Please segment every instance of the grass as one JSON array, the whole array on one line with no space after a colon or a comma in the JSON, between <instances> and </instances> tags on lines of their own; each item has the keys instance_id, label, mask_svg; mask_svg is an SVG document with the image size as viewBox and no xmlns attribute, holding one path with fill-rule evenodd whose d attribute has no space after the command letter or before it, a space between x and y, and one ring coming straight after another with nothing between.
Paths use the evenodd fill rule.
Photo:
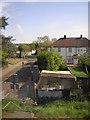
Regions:
<instances>
[{"instance_id":1,"label":"grass","mask_svg":"<svg viewBox=\"0 0 90 120\"><path fill-rule=\"evenodd\" d=\"M68 68L73 75L79 77L83 77L87 78L87 74L85 72L84 68L80 67L68 67Z\"/></svg>"},{"instance_id":2,"label":"grass","mask_svg":"<svg viewBox=\"0 0 90 120\"><path fill-rule=\"evenodd\" d=\"M31 106L27 104L25 105L19 101L15 100L12 100L12 101L24 110L29 112L33 112L35 116L36 117L40 118L49 117L64 117L68 116L66 117L77 118L83 118L88 117L88 101L81 102L77 101L60 100L56 100L51 102L46 102L48 103L38 105L36 106ZM3 110L3 113L10 112L18 111L19 109L14 106L15 105L10 104L7 108ZM11 100L3 100L3 107Z\"/></svg>"},{"instance_id":3,"label":"grass","mask_svg":"<svg viewBox=\"0 0 90 120\"><path fill-rule=\"evenodd\" d=\"M39 107L37 106L36 112L36 116L39 117L58 117L62 116L63 117L67 116L68 117L79 118L83 118L87 116L88 116L88 102L87 101L83 102L75 101L77 102L73 101L70 101L58 100L53 102L43 105L45 106L41 105Z\"/></svg>"},{"instance_id":4,"label":"grass","mask_svg":"<svg viewBox=\"0 0 90 120\"><path fill-rule=\"evenodd\" d=\"M8 64L9 64L13 65L21 61L21 59L9 59L7 60Z\"/></svg>"},{"instance_id":5,"label":"grass","mask_svg":"<svg viewBox=\"0 0 90 120\"><path fill-rule=\"evenodd\" d=\"M0 119L2 115L2 103L0 99Z\"/></svg>"}]
</instances>

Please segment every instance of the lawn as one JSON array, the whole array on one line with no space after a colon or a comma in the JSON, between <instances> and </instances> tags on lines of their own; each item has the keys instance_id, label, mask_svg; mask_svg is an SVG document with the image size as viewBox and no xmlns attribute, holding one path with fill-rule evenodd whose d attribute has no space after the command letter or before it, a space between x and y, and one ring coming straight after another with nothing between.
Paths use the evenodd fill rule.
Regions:
<instances>
[{"instance_id":1,"label":"lawn","mask_svg":"<svg viewBox=\"0 0 90 120\"><path fill-rule=\"evenodd\" d=\"M14 65L15 64L21 61L21 59L7 59L8 64Z\"/></svg>"},{"instance_id":2,"label":"lawn","mask_svg":"<svg viewBox=\"0 0 90 120\"><path fill-rule=\"evenodd\" d=\"M68 68L73 75L79 77L83 77L87 78L87 73L86 75L85 71L83 67L68 67Z\"/></svg>"},{"instance_id":3,"label":"lawn","mask_svg":"<svg viewBox=\"0 0 90 120\"><path fill-rule=\"evenodd\" d=\"M77 101L60 100L57 100L43 104L37 105L38 106L34 106L27 104L25 104L25 105L19 101L15 100L12 100L12 101L20 107L21 107L21 109L29 112L33 112L35 116L36 117L40 118L49 117L64 117L79 118L83 118L88 117L88 101L81 102ZM3 114L5 113L17 111L19 110L20 112L20 109L19 109L12 104L10 104L7 108L3 110ZM10 100L3 100L3 107L7 104Z\"/></svg>"}]
</instances>

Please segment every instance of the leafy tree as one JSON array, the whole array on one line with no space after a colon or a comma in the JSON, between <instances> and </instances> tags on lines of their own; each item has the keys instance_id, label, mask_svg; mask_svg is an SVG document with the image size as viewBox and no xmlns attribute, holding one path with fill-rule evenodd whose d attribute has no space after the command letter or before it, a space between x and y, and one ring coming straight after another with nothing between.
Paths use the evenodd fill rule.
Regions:
<instances>
[{"instance_id":1,"label":"leafy tree","mask_svg":"<svg viewBox=\"0 0 90 120\"><path fill-rule=\"evenodd\" d=\"M24 48L24 45L23 44L19 44L18 49L20 52L19 58L20 57L21 59L21 55Z\"/></svg>"},{"instance_id":2,"label":"leafy tree","mask_svg":"<svg viewBox=\"0 0 90 120\"><path fill-rule=\"evenodd\" d=\"M3 35L1 35L2 39L2 46L3 50L7 52L8 53L8 57L15 57L16 52L16 48L14 44L10 41L14 40L12 38L14 37L10 36L6 37Z\"/></svg>"},{"instance_id":3,"label":"leafy tree","mask_svg":"<svg viewBox=\"0 0 90 120\"><path fill-rule=\"evenodd\" d=\"M87 73L88 75L90 64L90 52L87 52L85 53L79 57L79 59L80 63L84 66Z\"/></svg>"},{"instance_id":4,"label":"leafy tree","mask_svg":"<svg viewBox=\"0 0 90 120\"><path fill-rule=\"evenodd\" d=\"M51 71L55 70L59 70L59 68L62 63L62 58L59 53L52 48L51 47L51 51L42 51L38 54L37 59L38 57L38 65L40 70L44 70L42 69L49 70L53 70Z\"/></svg>"},{"instance_id":5,"label":"leafy tree","mask_svg":"<svg viewBox=\"0 0 90 120\"><path fill-rule=\"evenodd\" d=\"M89 97L90 87L90 52L87 52L85 53L79 57L79 60L84 67L86 71L88 78L87 82L87 86L88 92L86 93L87 95L87 97Z\"/></svg>"},{"instance_id":6,"label":"leafy tree","mask_svg":"<svg viewBox=\"0 0 90 120\"><path fill-rule=\"evenodd\" d=\"M30 50L35 50L35 43L32 42L30 45Z\"/></svg>"},{"instance_id":7,"label":"leafy tree","mask_svg":"<svg viewBox=\"0 0 90 120\"><path fill-rule=\"evenodd\" d=\"M1 28L5 29L5 28L8 24L7 20L9 19L4 16L1 17L0 18L0 29L3 29Z\"/></svg>"},{"instance_id":8,"label":"leafy tree","mask_svg":"<svg viewBox=\"0 0 90 120\"><path fill-rule=\"evenodd\" d=\"M44 48L42 49L46 49L47 46L51 44L50 38L48 36L44 36L42 37L38 37L38 39L41 49Z\"/></svg>"},{"instance_id":9,"label":"leafy tree","mask_svg":"<svg viewBox=\"0 0 90 120\"><path fill-rule=\"evenodd\" d=\"M51 50L49 54L47 68L45 69L49 70L53 70L51 71L55 70L59 70L59 68L62 62L62 56L60 56L60 54L52 48L51 49Z\"/></svg>"},{"instance_id":10,"label":"leafy tree","mask_svg":"<svg viewBox=\"0 0 90 120\"><path fill-rule=\"evenodd\" d=\"M6 64L6 59L8 55L8 53L6 51L2 50L1 52L0 50L0 55L3 55L1 56L0 57L0 65L2 65Z\"/></svg>"},{"instance_id":11,"label":"leafy tree","mask_svg":"<svg viewBox=\"0 0 90 120\"><path fill-rule=\"evenodd\" d=\"M24 49L23 50L25 53L30 50L30 48L28 44L26 45L24 45Z\"/></svg>"},{"instance_id":12,"label":"leafy tree","mask_svg":"<svg viewBox=\"0 0 90 120\"><path fill-rule=\"evenodd\" d=\"M1 34L0 37L0 44L2 44L2 47L0 53L0 55L2 51L2 57L0 57L0 64L2 61L3 66L6 62L6 58L9 57L13 57L13 56L15 53L15 46L10 42L14 39L12 39L13 37L12 36L4 37L6 36ZM7 20L9 19L4 16L3 16L1 17L0 18L0 29L5 29L8 24Z\"/></svg>"},{"instance_id":13,"label":"leafy tree","mask_svg":"<svg viewBox=\"0 0 90 120\"><path fill-rule=\"evenodd\" d=\"M37 57L38 61L39 70L46 70L48 61L49 52L47 51L40 51Z\"/></svg>"},{"instance_id":14,"label":"leafy tree","mask_svg":"<svg viewBox=\"0 0 90 120\"><path fill-rule=\"evenodd\" d=\"M51 44L51 42L48 36L44 36L42 37L38 37L37 40L33 41L30 45L30 50L35 50L39 51L43 49L44 50L46 50L46 47Z\"/></svg>"}]
</instances>

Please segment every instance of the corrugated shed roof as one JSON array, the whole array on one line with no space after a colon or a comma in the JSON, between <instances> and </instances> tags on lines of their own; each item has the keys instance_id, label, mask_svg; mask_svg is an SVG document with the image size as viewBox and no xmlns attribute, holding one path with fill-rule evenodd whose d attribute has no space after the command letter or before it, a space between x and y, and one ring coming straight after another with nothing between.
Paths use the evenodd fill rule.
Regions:
<instances>
[{"instance_id":1,"label":"corrugated shed roof","mask_svg":"<svg viewBox=\"0 0 90 120\"><path fill-rule=\"evenodd\" d=\"M42 71L40 76L43 77L55 77L58 78L56 77L61 78L73 78L73 75L69 72L71 71L48 71L44 70Z\"/></svg>"}]
</instances>

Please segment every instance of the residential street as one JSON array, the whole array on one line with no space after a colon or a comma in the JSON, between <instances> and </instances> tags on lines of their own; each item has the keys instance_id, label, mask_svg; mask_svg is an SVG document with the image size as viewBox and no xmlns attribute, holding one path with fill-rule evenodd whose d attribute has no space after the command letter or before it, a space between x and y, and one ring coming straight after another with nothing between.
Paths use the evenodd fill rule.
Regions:
<instances>
[{"instance_id":1,"label":"residential street","mask_svg":"<svg viewBox=\"0 0 90 120\"><path fill-rule=\"evenodd\" d=\"M15 93L16 95L16 97L21 100L22 99L28 97L32 98L33 100L35 96L34 95L34 91L35 93L34 88L34 84L31 71L32 71L33 65L36 59L35 58L33 59L30 58L25 60L25 64L22 68L22 66L21 62L16 64L17 65L8 65L10 66L1 72L3 72L2 79L3 77L2 82L3 80L2 85L2 92L3 98L6 97L15 97ZM19 89L15 91L14 90L10 88L10 84L12 84L12 82L14 78L13 79L13 74L17 74L17 78L18 80L17 84L19 84Z\"/></svg>"}]
</instances>

